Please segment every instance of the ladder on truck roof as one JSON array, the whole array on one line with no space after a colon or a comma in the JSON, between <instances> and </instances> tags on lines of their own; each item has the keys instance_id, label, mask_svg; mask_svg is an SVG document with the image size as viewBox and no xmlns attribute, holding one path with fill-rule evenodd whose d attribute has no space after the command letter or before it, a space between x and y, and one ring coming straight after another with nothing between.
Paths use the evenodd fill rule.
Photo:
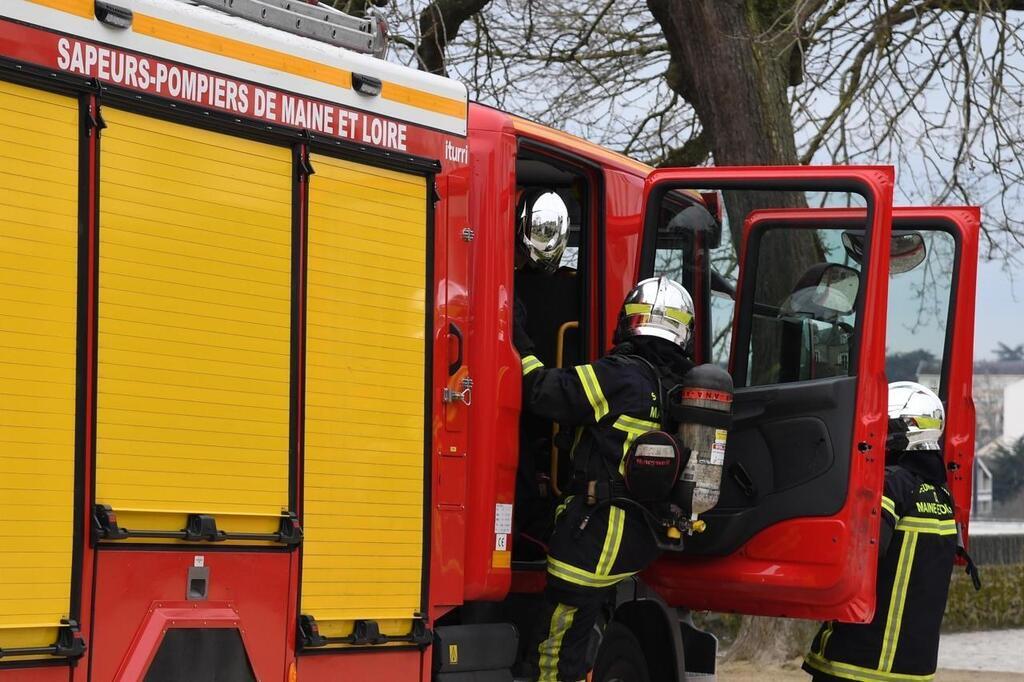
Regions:
<instances>
[{"instance_id":1,"label":"ladder on truck roof","mask_svg":"<svg viewBox=\"0 0 1024 682\"><path fill-rule=\"evenodd\" d=\"M217 9L225 13L300 36L313 39L350 50L383 58L386 54L388 46L387 26L383 18L376 16L364 18L353 16L319 2L311 3L301 0L184 0L189 2Z\"/></svg>"}]
</instances>

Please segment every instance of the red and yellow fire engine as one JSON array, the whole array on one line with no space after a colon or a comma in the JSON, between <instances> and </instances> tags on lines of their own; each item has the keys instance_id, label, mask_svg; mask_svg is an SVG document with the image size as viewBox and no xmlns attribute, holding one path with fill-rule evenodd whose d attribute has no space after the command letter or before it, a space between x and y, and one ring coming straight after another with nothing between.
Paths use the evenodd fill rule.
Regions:
<instances>
[{"instance_id":1,"label":"red and yellow fire engine","mask_svg":"<svg viewBox=\"0 0 1024 682\"><path fill-rule=\"evenodd\" d=\"M625 679L681 679L714 672L715 640L692 626L689 608L860 622L871 618L886 418L886 313L896 257L893 229L916 245L948 240L948 276L939 390L949 409L945 445L959 522L966 533L973 448L971 359L979 213L973 208L892 209L893 169L885 167L655 169L565 134L469 101L462 84L380 60L387 32L380 22L287 0L4 0L0 12L0 494L7 518L0 533L0 680L376 680L508 679L544 577L543 551L518 534L514 518L520 423L520 361L510 340L513 290L532 306L538 352L549 365L584 362L606 351L622 297L639 278L666 273L685 283L697 305L696 360L729 363L738 388L719 505L704 516L708 528L617 589L598 660L633 661ZM786 230L817 230L827 243L845 239L861 282L856 308L830 324L786 319L778 303L759 298L772 236ZM717 206L717 192L844 192L863 198L860 209L759 211L748 215L736 288L710 268L721 229L695 233L671 220L682 206ZM530 213L516 198L542 187L564 200L572 228L564 267L545 281L513 270L515 224ZM552 436L535 473L548 496L565 484L567 464ZM714 357L713 329L732 328L730 357ZM758 341L771 324L796 345Z\"/></svg>"}]
</instances>

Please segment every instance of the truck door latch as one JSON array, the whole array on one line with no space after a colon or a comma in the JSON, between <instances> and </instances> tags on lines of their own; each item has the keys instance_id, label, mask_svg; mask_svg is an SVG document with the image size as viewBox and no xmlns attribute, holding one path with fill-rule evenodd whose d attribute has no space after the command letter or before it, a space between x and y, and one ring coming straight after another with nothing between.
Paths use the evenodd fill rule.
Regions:
<instances>
[{"instance_id":1,"label":"truck door latch","mask_svg":"<svg viewBox=\"0 0 1024 682\"><path fill-rule=\"evenodd\" d=\"M471 406L472 397L473 380L469 377L464 377L461 382L462 391L458 391L449 387L445 387L443 391L442 399L445 404L460 402L467 406Z\"/></svg>"}]
</instances>

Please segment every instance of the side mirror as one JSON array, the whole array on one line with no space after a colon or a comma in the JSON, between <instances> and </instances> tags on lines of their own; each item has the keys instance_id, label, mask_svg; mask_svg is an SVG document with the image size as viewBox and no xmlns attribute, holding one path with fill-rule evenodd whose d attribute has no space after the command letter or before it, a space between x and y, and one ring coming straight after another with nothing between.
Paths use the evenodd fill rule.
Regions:
<instances>
[{"instance_id":1,"label":"side mirror","mask_svg":"<svg viewBox=\"0 0 1024 682\"><path fill-rule=\"evenodd\" d=\"M925 260L927 251L923 237L920 232L912 231L894 231L892 235L890 245L890 275L905 273L915 268ZM865 235L863 231L851 231L843 232L842 237L843 246L850 258L859 264L863 264Z\"/></svg>"},{"instance_id":2,"label":"side mirror","mask_svg":"<svg viewBox=\"0 0 1024 682\"><path fill-rule=\"evenodd\" d=\"M707 208L697 204L693 204L676 213L669 222L665 229L671 234L678 234L695 235L700 232L704 237L704 243L707 248L717 248L720 244L722 236L722 225Z\"/></svg>"},{"instance_id":3,"label":"side mirror","mask_svg":"<svg viewBox=\"0 0 1024 682\"><path fill-rule=\"evenodd\" d=\"M850 314L855 310L859 291L860 275L858 271L845 265L830 263L820 263L807 270L800 279L793 291L780 308L780 313L785 316L806 317L824 321L835 321L840 317Z\"/></svg>"}]
</instances>

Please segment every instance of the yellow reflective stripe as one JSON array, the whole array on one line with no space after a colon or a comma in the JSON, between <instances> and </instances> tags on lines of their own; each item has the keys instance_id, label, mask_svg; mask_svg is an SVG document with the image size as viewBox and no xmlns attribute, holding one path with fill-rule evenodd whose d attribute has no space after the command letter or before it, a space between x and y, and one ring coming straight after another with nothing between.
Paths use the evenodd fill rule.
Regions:
<instances>
[{"instance_id":1,"label":"yellow reflective stripe","mask_svg":"<svg viewBox=\"0 0 1024 682\"><path fill-rule=\"evenodd\" d=\"M893 500L888 497L884 496L882 498L882 508L890 513L894 518L898 520L899 518L895 511L895 505Z\"/></svg>"},{"instance_id":2,"label":"yellow reflective stripe","mask_svg":"<svg viewBox=\"0 0 1024 682\"><path fill-rule=\"evenodd\" d=\"M626 437L623 443L622 454L618 471L620 475L624 475L625 456L636 437L652 430L657 430L661 428L660 423L632 417L625 415L620 415L613 424L613 428L626 432Z\"/></svg>"},{"instance_id":3,"label":"yellow reflective stripe","mask_svg":"<svg viewBox=\"0 0 1024 682\"><path fill-rule=\"evenodd\" d=\"M916 547L917 534L910 533L905 535L898 562L895 580L890 600L878 668L885 672L891 671L901 628L903 614Z\"/></svg>"},{"instance_id":4,"label":"yellow reflective stripe","mask_svg":"<svg viewBox=\"0 0 1024 682\"><path fill-rule=\"evenodd\" d=\"M941 536L952 535L956 534L955 520L951 519L942 520L929 518L913 517L903 516L895 526L896 530L912 533L936 534Z\"/></svg>"},{"instance_id":5,"label":"yellow reflective stripe","mask_svg":"<svg viewBox=\"0 0 1024 682\"><path fill-rule=\"evenodd\" d=\"M686 311L679 309L666 309L665 316L675 320L683 324L689 324L692 318L692 314Z\"/></svg>"},{"instance_id":6,"label":"yellow reflective stripe","mask_svg":"<svg viewBox=\"0 0 1024 682\"><path fill-rule=\"evenodd\" d=\"M538 369L543 367L543 363L535 356L531 355L527 355L521 359L523 376L525 376Z\"/></svg>"},{"instance_id":7,"label":"yellow reflective stripe","mask_svg":"<svg viewBox=\"0 0 1024 682\"><path fill-rule=\"evenodd\" d=\"M538 646L540 675L537 682L557 682L557 676L560 651L565 634L571 628L577 608L559 603L554 610L549 627L548 635Z\"/></svg>"},{"instance_id":8,"label":"yellow reflective stripe","mask_svg":"<svg viewBox=\"0 0 1024 682\"><path fill-rule=\"evenodd\" d=\"M664 310L664 316L675 320L683 324L688 324L692 319L692 314L685 310L669 308ZM635 303L624 305L624 313L627 315L637 315L635 314L650 315L653 313L653 306L649 304L642 304Z\"/></svg>"},{"instance_id":9,"label":"yellow reflective stripe","mask_svg":"<svg viewBox=\"0 0 1024 682\"><path fill-rule=\"evenodd\" d=\"M95 4L94 0L29 0L33 3L77 15L92 20L95 18Z\"/></svg>"},{"instance_id":10,"label":"yellow reflective stripe","mask_svg":"<svg viewBox=\"0 0 1024 682\"><path fill-rule=\"evenodd\" d=\"M575 567L549 556L548 559L547 572L551 575L567 582L587 587L599 588L612 586L636 572L630 572L608 575L601 575Z\"/></svg>"},{"instance_id":11,"label":"yellow reflective stripe","mask_svg":"<svg viewBox=\"0 0 1024 682\"><path fill-rule=\"evenodd\" d=\"M865 668L845 663L830 661L818 654L811 652L805 658L805 662L811 667L821 672L835 677L862 682L928 682L934 679L934 674L919 675L896 673Z\"/></svg>"},{"instance_id":12,"label":"yellow reflective stripe","mask_svg":"<svg viewBox=\"0 0 1024 682\"><path fill-rule=\"evenodd\" d=\"M827 626L821 637L820 642L818 653L822 655L826 654L826 647L829 640L833 631L833 627L834 623L830 621Z\"/></svg>"},{"instance_id":13,"label":"yellow reflective stripe","mask_svg":"<svg viewBox=\"0 0 1024 682\"><path fill-rule=\"evenodd\" d=\"M600 421L604 416L608 414L609 408L607 400L602 391L592 366L588 365L582 365L575 368L583 387L588 400L593 408L595 417L595 421Z\"/></svg>"},{"instance_id":14,"label":"yellow reflective stripe","mask_svg":"<svg viewBox=\"0 0 1024 682\"><path fill-rule=\"evenodd\" d=\"M186 25L135 12L132 24L133 32L263 67L281 71L342 88L352 89L352 75L350 71L258 45L208 32ZM449 116L465 119L467 108L465 102L384 80L381 86L380 98Z\"/></svg>"},{"instance_id":15,"label":"yellow reflective stripe","mask_svg":"<svg viewBox=\"0 0 1024 682\"><path fill-rule=\"evenodd\" d=\"M626 431L634 435L640 435L652 430L657 430L661 428L660 423L632 417L625 415L621 415L616 420L612 427L621 430Z\"/></svg>"},{"instance_id":16,"label":"yellow reflective stripe","mask_svg":"<svg viewBox=\"0 0 1024 682\"><path fill-rule=\"evenodd\" d=\"M938 418L916 416L912 418L918 427L924 429L939 429L942 425L942 420Z\"/></svg>"},{"instance_id":17,"label":"yellow reflective stripe","mask_svg":"<svg viewBox=\"0 0 1024 682\"><path fill-rule=\"evenodd\" d=\"M612 504L609 508L608 526L602 550L596 568L597 575L605 576L609 574L620 547L623 531L625 512Z\"/></svg>"}]
</instances>

